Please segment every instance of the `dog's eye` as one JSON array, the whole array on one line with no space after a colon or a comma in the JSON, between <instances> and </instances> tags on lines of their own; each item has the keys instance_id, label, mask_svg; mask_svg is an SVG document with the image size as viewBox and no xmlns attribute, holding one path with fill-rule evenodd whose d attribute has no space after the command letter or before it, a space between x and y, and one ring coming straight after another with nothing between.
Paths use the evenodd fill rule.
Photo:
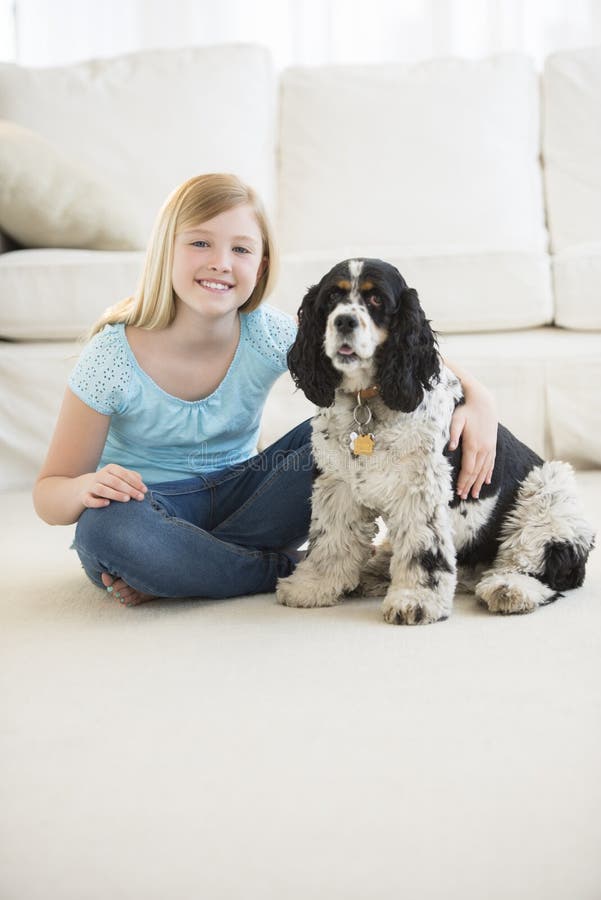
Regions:
<instances>
[{"instance_id":1,"label":"dog's eye","mask_svg":"<svg viewBox=\"0 0 601 900\"><path fill-rule=\"evenodd\" d=\"M376 308L380 307L382 304L382 299L373 293L372 295L368 296L366 301L369 306Z\"/></svg>"}]
</instances>

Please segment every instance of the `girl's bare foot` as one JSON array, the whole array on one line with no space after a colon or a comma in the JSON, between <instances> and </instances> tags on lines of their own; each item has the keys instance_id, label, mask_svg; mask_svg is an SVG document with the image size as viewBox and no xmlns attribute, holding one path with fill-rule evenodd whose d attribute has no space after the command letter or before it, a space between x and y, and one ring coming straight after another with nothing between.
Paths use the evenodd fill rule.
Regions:
<instances>
[{"instance_id":1,"label":"girl's bare foot","mask_svg":"<svg viewBox=\"0 0 601 900\"><path fill-rule=\"evenodd\" d=\"M128 585L118 577L114 577L106 573L102 573L101 578L108 592L116 601L128 606L135 606L156 598L153 595L145 594L138 591Z\"/></svg>"}]
</instances>

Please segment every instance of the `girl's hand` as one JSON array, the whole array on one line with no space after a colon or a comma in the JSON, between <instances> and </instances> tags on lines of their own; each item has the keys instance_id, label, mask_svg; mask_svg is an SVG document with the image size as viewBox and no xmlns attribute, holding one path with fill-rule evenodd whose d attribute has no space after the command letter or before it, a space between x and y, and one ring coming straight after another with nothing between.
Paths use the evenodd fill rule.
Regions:
<instances>
[{"instance_id":1,"label":"girl's hand","mask_svg":"<svg viewBox=\"0 0 601 900\"><path fill-rule=\"evenodd\" d=\"M472 497L478 498L483 483L490 484L495 461L498 420L495 403L491 394L481 385L465 390L465 403L457 407L451 420L449 449L454 450L462 441L462 463L457 485L457 493L462 499L466 499L471 490Z\"/></svg>"},{"instance_id":2,"label":"girl's hand","mask_svg":"<svg viewBox=\"0 0 601 900\"><path fill-rule=\"evenodd\" d=\"M143 500L147 489L139 473L129 470L116 464L109 464L95 472L80 476L82 483L83 491L81 501L85 507L94 508L106 506L112 501L127 502L131 499Z\"/></svg>"}]
</instances>

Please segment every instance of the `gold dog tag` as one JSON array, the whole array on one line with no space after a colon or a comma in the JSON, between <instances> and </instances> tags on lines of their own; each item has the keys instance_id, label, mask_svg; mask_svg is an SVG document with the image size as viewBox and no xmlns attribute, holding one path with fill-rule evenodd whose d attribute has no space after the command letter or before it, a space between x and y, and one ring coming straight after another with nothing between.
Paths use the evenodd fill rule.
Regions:
<instances>
[{"instance_id":1,"label":"gold dog tag","mask_svg":"<svg viewBox=\"0 0 601 900\"><path fill-rule=\"evenodd\" d=\"M365 435L357 435L354 439L352 445L352 451L354 455L371 455L373 452L375 444L375 439L373 434L367 434Z\"/></svg>"}]
</instances>

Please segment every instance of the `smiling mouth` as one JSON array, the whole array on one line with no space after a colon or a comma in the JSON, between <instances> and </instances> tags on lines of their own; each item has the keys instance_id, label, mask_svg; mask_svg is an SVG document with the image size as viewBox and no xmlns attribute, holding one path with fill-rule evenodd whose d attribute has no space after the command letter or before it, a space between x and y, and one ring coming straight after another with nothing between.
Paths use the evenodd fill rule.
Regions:
<instances>
[{"instance_id":1,"label":"smiling mouth","mask_svg":"<svg viewBox=\"0 0 601 900\"><path fill-rule=\"evenodd\" d=\"M202 279L195 282L205 289L218 292L226 292L230 290L234 285L209 280L205 280Z\"/></svg>"}]
</instances>

